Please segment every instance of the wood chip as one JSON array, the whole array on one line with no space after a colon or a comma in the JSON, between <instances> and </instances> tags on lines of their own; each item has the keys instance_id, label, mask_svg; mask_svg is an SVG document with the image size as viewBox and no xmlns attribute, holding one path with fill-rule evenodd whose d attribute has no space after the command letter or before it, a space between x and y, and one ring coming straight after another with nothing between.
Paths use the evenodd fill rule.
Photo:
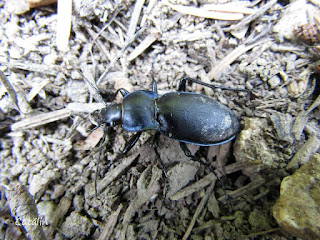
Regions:
<instances>
[{"instance_id":1,"label":"wood chip","mask_svg":"<svg viewBox=\"0 0 320 240\"><path fill-rule=\"evenodd\" d=\"M70 110L74 113L91 113L95 111L96 110L102 109L102 108L106 107L104 103L69 103L66 108Z\"/></svg>"},{"instance_id":2,"label":"wood chip","mask_svg":"<svg viewBox=\"0 0 320 240\"><path fill-rule=\"evenodd\" d=\"M43 239L47 239L44 232L42 228L43 222L42 224L41 219L38 215L38 213L33 197L29 193L25 186L19 184L10 190L6 191L6 195L10 206L11 214L15 219L15 224L24 228L25 232L25 237L28 239L39 240Z\"/></svg>"},{"instance_id":3,"label":"wood chip","mask_svg":"<svg viewBox=\"0 0 320 240\"><path fill-rule=\"evenodd\" d=\"M9 12L16 14L22 14L28 11L32 8L49 5L56 2L58 0L6 0L6 8L7 8Z\"/></svg>"},{"instance_id":4,"label":"wood chip","mask_svg":"<svg viewBox=\"0 0 320 240\"><path fill-rule=\"evenodd\" d=\"M230 13L224 12L210 11L206 9L202 8L185 6L179 5L174 5L170 3L167 1L163 1L164 4L181 13L201 17L212 19L223 20L238 20L242 19L244 15L241 13Z\"/></svg>"},{"instance_id":5,"label":"wood chip","mask_svg":"<svg viewBox=\"0 0 320 240\"><path fill-rule=\"evenodd\" d=\"M131 16L131 18L127 33L127 40L133 38L135 34L138 23L138 19L139 20L143 5L144 5L145 0L137 0L135 4L135 6L133 12Z\"/></svg>"},{"instance_id":6,"label":"wood chip","mask_svg":"<svg viewBox=\"0 0 320 240\"><path fill-rule=\"evenodd\" d=\"M71 28L72 7L72 0L59 0L58 3L57 27L57 40L56 38L57 44L57 48L62 51L67 51L69 43L69 40Z\"/></svg>"},{"instance_id":7,"label":"wood chip","mask_svg":"<svg viewBox=\"0 0 320 240\"><path fill-rule=\"evenodd\" d=\"M13 124L12 123L11 130L14 131L23 130L36 127L41 126L48 123L63 119L71 116L72 112L71 110L67 109L60 109L62 110L58 110L46 113L41 113L34 116L28 117L24 119Z\"/></svg>"},{"instance_id":8,"label":"wood chip","mask_svg":"<svg viewBox=\"0 0 320 240\"><path fill-rule=\"evenodd\" d=\"M98 181L97 186L97 192L98 194L102 192L109 184L121 174L122 174L123 171L130 166L135 159L140 155L138 154L134 154L126 158L122 159L118 166L108 172L104 178ZM95 192L93 187L88 194L91 198L95 196Z\"/></svg>"},{"instance_id":9,"label":"wood chip","mask_svg":"<svg viewBox=\"0 0 320 240\"><path fill-rule=\"evenodd\" d=\"M227 56L215 65L215 66L207 75L210 80L217 80L226 68L243 54L248 51L257 46L266 42L272 41L273 40L268 38L247 46L245 45L244 44L239 46L228 54Z\"/></svg>"},{"instance_id":10,"label":"wood chip","mask_svg":"<svg viewBox=\"0 0 320 240\"><path fill-rule=\"evenodd\" d=\"M76 150L81 151L90 150L94 148L99 142L102 137L103 137L104 133L102 128L97 128L90 134L89 135L84 141L80 141L74 144Z\"/></svg>"},{"instance_id":11,"label":"wood chip","mask_svg":"<svg viewBox=\"0 0 320 240\"><path fill-rule=\"evenodd\" d=\"M295 121L291 130L291 131L294 135L296 140L300 140L300 138L304 129L305 126L308 121L309 117L307 115L320 105L320 94L312 104L308 110L300 112L297 117Z\"/></svg>"},{"instance_id":12,"label":"wood chip","mask_svg":"<svg viewBox=\"0 0 320 240\"><path fill-rule=\"evenodd\" d=\"M238 23L233 25L228 28L224 29L226 31L232 31L236 30L241 29L245 26L249 24L251 22L260 17L274 5L277 3L277 0L271 0L271 1L267 3L262 7L257 10L254 14L248 16L242 20Z\"/></svg>"},{"instance_id":13,"label":"wood chip","mask_svg":"<svg viewBox=\"0 0 320 240\"><path fill-rule=\"evenodd\" d=\"M1 70L0 73L0 79L2 83L7 91L12 101L18 110L20 110L18 104L18 100L16 92L14 88L10 82L6 77L4 73Z\"/></svg>"},{"instance_id":14,"label":"wood chip","mask_svg":"<svg viewBox=\"0 0 320 240\"><path fill-rule=\"evenodd\" d=\"M245 7L240 5L236 2L230 2L232 3L220 4L206 4L202 6L202 8L211 11L223 12L230 13L236 13L249 14L253 14L257 11L254 9Z\"/></svg>"},{"instance_id":15,"label":"wood chip","mask_svg":"<svg viewBox=\"0 0 320 240\"><path fill-rule=\"evenodd\" d=\"M28 1L30 8L35 8L37 7L49 5L53 3L57 2L57 0L28 0Z\"/></svg>"},{"instance_id":16,"label":"wood chip","mask_svg":"<svg viewBox=\"0 0 320 240\"><path fill-rule=\"evenodd\" d=\"M160 36L159 32L154 34L151 34L146 37L134 50L135 51L132 51L128 57L128 61L131 61L138 57L140 55L150 46L156 41L157 41Z\"/></svg>"},{"instance_id":17,"label":"wood chip","mask_svg":"<svg viewBox=\"0 0 320 240\"><path fill-rule=\"evenodd\" d=\"M117 210L112 213L108 218L106 224L105 224L101 233L98 239L99 240L103 240L110 239L112 233L116 224L121 210L122 210L123 206L124 205L120 204L117 209Z\"/></svg>"},{"instance_id":18,"label":"wood chip","mask_svg":"<svg viewBox=\"0 0 320 240\"><path fill-rule=\"evenodd\" d=\"M309 160L311 156L317 152L320 146L320 139L315 135L311 135L308 140L298 151L294 156L289 163L286 168L286 170L291 170L299 168L299 166L303 165L304 164Z\"/></svg>"},{"instance_id":19,"label":"wood chip","mask_svg":"<svg viewBox=\"0 0 320 240\"><path fill-rule=\"evenodd\" d=\"M51 82L47 79L45 79L45 80L39 83L34 85L29 93L27 94L26 99L28 102L32 101L37 94L48 84Z\"/></svg>"},{"instance_id":20,"label":"wood chip","mask_svg":"<svg viewBox=\"0 0 320 240\"><path fill-rule=\"evenodd\" d=\"M53 239L53 235L58 225L60 220L62 220L68 211L72 203L72 199L70 199L66 197L62 197L55 211L54 219L53 219L50 227L48 231L47 232L49 239Z\"/></svg>"},{"instance_id":21,"label":"wood chip","mask_svg":"<svg viewBox=\"0 0 320 240\"><path fill-rule=\"evenodd\" d=\"M189 235L190 235L193 228L196 222L196 221L200 215L206 204L209 198L209 197L212 193L215 186L215 182L212 182L208 189L207 189L206 193L201 200L192 218L191 222L190 222L188 227L182 239L184 240L188 239Z\"/></svg>"}]
</instances>

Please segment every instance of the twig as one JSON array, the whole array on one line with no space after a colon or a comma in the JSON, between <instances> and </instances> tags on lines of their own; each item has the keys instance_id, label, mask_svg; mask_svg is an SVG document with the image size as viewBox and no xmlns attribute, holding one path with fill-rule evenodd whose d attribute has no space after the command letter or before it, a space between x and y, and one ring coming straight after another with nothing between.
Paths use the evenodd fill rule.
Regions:
<instances>
[{"instance_id":1,"label":"twig","mask_svg":"<svg viewBox=\"0 0 320 240\"><path fill-rule=\"evenodd\" d=\"M102 34L110 25L114 20L116 16L117 16L121 9L117 6L116 5L116 9L113 12L113 14L109 21L105 24L105 25L96 35L93 39L92 43L91 44L90 50L92 53L92 49L94 45L96 42L96 41Z\"/></svg>"},{"instance_id":2,"label":"twig","mask_svg":"<svg viewBox=\"0 0 320 240\"><path fill-rule=\"evenodd\" d=\"M223 59L207 74L209 79L212 80L217 80L222 72L223 72L225 68L226 68L233 62L241 56L241 55L255 47L261 44L273 40L269 38L267 38L255 43L248 46L242 45L238 46L237 48L232 51Z\"/></svg>"},{"instance_id":3,"label":"twig","mask_svg":"<svg viewBox=\"0 0 320 240\"><path fill-rule=\"evenodd\" d=\"M311 135L308 140L298 151L294 156L289 163L286 168L286 170L290 170L298 168L299 166L307 162L309 162L308 161L312 155L316 153L320 146L320 141L317 135L315 134L313 135Z\"/></svg>"},{"instance_id":4,"label":"twig","mask_svg":"<svg viewBox=\"0 0 320 240\"><path fill-rule=\"evenodd\" d=\"M133 60L143 53L146 49L156 41L157 41L160 36L160 33L149 34L134 50L135 51L132 51L128 57L128 61L132 61Z\"/></svg>"},{"instance_id":5,"label":"twig","mask_svg":"<svg viewBox=\"0 0 320 240\"><path fill-rule=\"evenodd\" d=\"M72 8L72 0L59 0L57 6L57 13L58 11L57 18L57 33L56 38L57 48L61 51L67 51L68 47L69 40L71 28Z\"/></svg>"},{"instance_id":6,"label":"twig","mask_svg":"<svg viewBox=\"0 0 320 240\"><path fill-rule=\"evenodd\" d=\"M70 110L74 113L91 113L97 110L101 109L107 106L103 103L70 103L65 107Z\"/></svg>"},{"instance_id":7,"label":"twig","mask_svg":"<svg viewBox=\"0 0 320 240\"><path fill-rule=\"evenodd\" d=\"M212 172L207 175L198 181L193 184L190 185L179 191L170 197L170 200L178 200L183 198L195 192L199 191L210 184L212 182L216 180L216 177ZM260 161L256 161L254 162L249 163L251 164L245 163L235 163L225 166L225 167L224 171L226 175L252 166L261 164L261 162ZM215 170L216 175L220 177L223 175L217 170Z\"/></svg>"},{"instance_id":8,"label":"twig","mask_svg":"<svg viewBox=\"0 0 320 240\"><path fill-rule=\"evenodd\" d=\"M163 1L163 4L167 5L176 11L180 12L181 13L195 16L213 19L222 20L239 20L243 18L243 14L241 13L228 13L224 12L210 11L203 8L194 7L178 5L174 5L170 3L167 1Z\"/></svg>"},{"instance_id":9,"label":"twig","mask_svg":"<svg viewBox=\"0 0 320 240\"><path fill-rule=\"evenodd\" d=\"M41 83L34 84L34 85L29 93L27 94L26 99L28 102L32 101L35 96L48 84L51 82L47 79L44 79L46 80L39 82Z\"/></svg>"},{"instance_id":10,"label":"twig","mask_svg":"<svg viewBox=\"0 0 320 240\"><path fill-rule=\"evenodd\" d=\"M133 50L128 57L128 61L130 62L136 58L141 54L149 47L151 46L151 44L158 40L159 36L160 38L160 33L149 34L134 50Z\"/></svg>"},{"instance_id":11,"label":"twig","mask_svg":"<svg viewBox=\"0 0 320 240\"><path fill-rule=\"evenodd\" d=\"M0 79L7 91L12 101L16 107L18 111L19 110L20 112L20 109L18 105L18 101L16 92L14 88L10 82L6 77L2 71L0 71Z\"/></svg>"},{"instance_id":12,"label":"twig","mask_svg":"<svg viewBox=\"0 0 320 240\"><path fill-rule=\"evenodd\" d=\"M126 43L124 48L122 48L120 52L119 52L117 56L109 65L103 73L98 79L96 84L99 85L99 84L104 78L113 68L114 66L119 60L123 55L125 51L129 48L130 44L135 41L138 36L145 30L145 27L144 27L140 29L139 29L136 33L133 38L129 39Z\"/></svg>"},{"instance_id":13,"label":"twig","mask_svg":"<svg viewBox=\"0 0 320 240\"><path fill-rule=\"evenodd\" d=\"M242 237L249 238L253 238L260 235L264 235L278 231L280 231L280 228L273 228L271 229L259 232L252 233L244 236Z\"/></svg>"},{"instance_id":14,"label":"twig","mask_svg":"<svg viewBox=\"0 0 320 240\"><path fill-rule=\"evenodd\" d=\"M272 99L274 100L265 101L261 103L261 105L255 107L255 110L262 110L264 109L277 107L288 104L289 102L288 100L284 99Z\"/></svg>"},{"instance_id":15,"label":"twig","mask_svg":"<svg viewBox=\"0 0 320 240\"><path fill-rule=\"evenodd\" d=\"M257 11L254 9L242 6L236 2L229 2L231 3L219 4L206 4L202 6L202 8L207 10L219 12L230 13L236 13L249 14L253 14Z\"/></svg>"},{"instance_id":16,"label":"twig","mask_svg":"<svg viewBox=\"0 0 320 240\"><path fill-rule=\"evenodd\" d=\"M149 0L148 3L148 5L141 20L140 26L145 26L146 24L147 19L148 19L150 14L155 6L157 4L158 0Z\"/></svg>"},{"instance_id":17,"label":"twig","mask_svg":"<svg viewBox=\"0 0 320 240\"><path fill-rule=\"evenodd\" d=\"M208 200L210 195L211 195L215 186L215 182L214 180L208 188L205 195L201 200L199 205L198 206L186 231L182 239L185 240L188 238L194 226L199 215L200 215Z\"/></svg>"},{"instance_id":18,"label":"twig","mask_svg":"<svg viewBox=\"0 0 320 240\"><path fill-rule=\"evenodd\" d=\"M162 174L162 172L157 166L153 166L151 179L148 182L150 169L151 164L141 175L137 182L137 193L135 198L130 204L127 209L123 218L122 229L120 233L120 236L116 238L120 240L124 240L128 238L126 238L126 234L129 224L131 220L135 214L141 207L143 205L151 199L160 191L160 187L159 180Z\"/></svg>"},{"instance_id":19,"label":"twig","mask_svg":"<svg viewBox=\"0 0 320 240\"><path fill-rule=\"evenodd\" d=\"M232 31L236 30L241 29L245 26L249 24L249 23L263 15L266 11L268 11L275 3L276 5L277 0L272 0L259 9L252 15L250 15L246 17L238 23L229 27L230 28L225 28L224 31Z\"/></svg>"},{"instance_id":20,"label":"twig","mask_svg":"<svg viewBox=\"0 0 320 240\"><path fill-rule=\"evenodd\" d=\"M139 155L140 154L136 153L124 159L123 158L121 162L119 162L119 165L107 173L107 174L104 178L99 181L98 180L97 189L97 193L101 193L111 182L115 179L128 167L132 164L132 163ZM88 194L90 197L94 197L95 196L95 192L93 188Z\"/></svg>"},{"instance_id":21,"label":"twig","mask_svg":"<svg viewBox=\"0 0 320 240\"><path fill-rule=\"evenodd\" d=\"M11 215L15 217L15 221L16 225L22 226L26 232L26 236L28 239L37 240L47 239L44 232L42 228L42 220L39 218L36 206L33 197L29 193L25 186L19 184L7 191L5 191L9 194L6 194L9 204L11 212ZM39 224L33 224L37 222Z\"/></svg>"},{"instance_id":22,"label":"twig","mask_svg":"<svg viewBox=\"0 0 320 240\"><path fill-rule=\"evenodd\" d=\"M41 113L34 116L28 117L24 119L13 124L12 123L11 129L12 131L23 130L36 127L39 126L62 119L66 118L71 116L72 112L71 110L67 109L60 109L62 110L58 110L46 113Z\"/></svg>"},{"instance_id":23,"label":"twig","mask_svg":"<svg viewBox=\"0 0 320 240\"><path fill-rule=\"evenodd\" d=\"M120 204L115 212L114 212L109 216L107 221L103 228L103 229L98 239L99 240L105 240L110 239L112 233L117 222L118 218L119 215L121 210L122 210L123 206L124 205Z\"/></svg>"},{"instance_id":24,"label":"twig","mask_svg":"<svg viewBox=\"0 0 320 240\"><path fill-rule=\"evenodd\" d=\"M141 13L142 8L144 4L145 0L137 0L134 7L134 10L133 10L130 22L127 33L127 39L130 39L134 37L138 23L139 18Z\"/></svg>"},{"instance_id":25,"label":"twig","mask_svg":"<svg viewBox=\"0 0 320 240\"><path fill-rule=\"evenodd\" d=\"M97 36L96 32L92 29L90 28L86 28L86 30L89 34L92 37L90 38L95 38L95 43L96 45L103 54L104 55L101 55L106 57L106 60L111 61L112 59L112 57L109 51L106 47L100 40ZM95 63L95 59L94 59L92 50L93 44L92 44L88 50L89 50L92 60L93 64L96 65Z\"/></svg>"},{"instance_id":26,"label":"twig","mask_svg":"<svg viewBox=\"0 0 320 240\"><path fill-rule=\"evenodd\" d=\"M320 105L320 95L319 95L309 108L310 109L306 110L305 115L307 115L316 108Z\"/></svg>"},{"instance_id":27,"label":"twig","mask_svg":"<svg viewBox=\"0 0 320 240\"><path fill-rule=\"evenodd\" d=\"M51 65L37 64L30 62L21 62L15 61L5 62L0 60L0 64L6 66L11 69L15 68L32 72L37 72L54 76L59 75L57 74L62 73L67 74L67 73L64 68L58 65Z\"/></svg>"},{"instance_id":28,"label":"twig","mask_svg":"<svg viewBox=\"0 0 320 240\"><path fill-rule=\"evenodd\" d=\"M320 95L319 95L309 108L308 110L300 112L296 118L291 130L291 131L294 135L296 140L299 140L303 131L304 128L309 118L307 115L317 107L320 105Z\"/></svg>"},{"instance_id":29,"label":"twig","mask_svg":"<svg viewBox=\"0 0 320 240\"><path fill-rule=\"evenodd\" d=\"M243 195L246 194L251 191L259 187L265 183L266 182L265 179L261 179L250 183L245 186L238 189L234 191L228 191L228 195L229 195L233 198L235 198ZM220 201L226 201L225 196L223 196L218 199Z\"/></svg>"},{"instance_id":30,"label":"twig","mask_svg":"<svg viewBox=\"0 0 320 240\"><path fill-rule=\"evenodd\" d=\"M60 220L65 216L68 211L70 207L72 202L73 201L66 197L63 197L60 201L60 202L55 211L54 219L53 219L50 227L47 234L50 239L54 239L52 238L56 228L57 227Z\"/></svg>"}]
</instances>

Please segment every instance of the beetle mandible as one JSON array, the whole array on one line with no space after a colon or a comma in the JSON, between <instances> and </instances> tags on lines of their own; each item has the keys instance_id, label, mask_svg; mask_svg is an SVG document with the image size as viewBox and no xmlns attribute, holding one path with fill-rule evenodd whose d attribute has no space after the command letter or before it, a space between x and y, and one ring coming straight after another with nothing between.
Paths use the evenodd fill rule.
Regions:
<instances>
[{"instance_id":1,"label":"beetle mandible","mask_svg":"<svg viewBox=\"0 0 320 240\"><path fill-rule=\"evenodd\" d=\"M104 125L107 127L113 127L121 124L123 128L127 131L136 133L127 143L122 152L119 153L115 160L119 159L133 147L138 140L142 132L148 130L156 130L153 147L159 159L161 159L157 150L160 134L162 134L179 141L182 149L187 157L194 157L187 147L186 143L204 146L219 145L230 141L235 138L240 129L240 123L238 118L233 111L219 102L208 97L202 94L186 92L186 81L191 81L212 88L218 88L216 86L202 82L198 80L187 77L183 77L179 83L178 91L167 93L159 97L156 82L153 81L151 91L145 90L140 90L129 93L126 89L118 89L116 94L120 92L123 96L123 101L119 104L112 104L94 112L93 116L98 125ZM247 90L243 89L234 89L221 87L222 89L235 90Z\"/></svg>"}]
</instances>

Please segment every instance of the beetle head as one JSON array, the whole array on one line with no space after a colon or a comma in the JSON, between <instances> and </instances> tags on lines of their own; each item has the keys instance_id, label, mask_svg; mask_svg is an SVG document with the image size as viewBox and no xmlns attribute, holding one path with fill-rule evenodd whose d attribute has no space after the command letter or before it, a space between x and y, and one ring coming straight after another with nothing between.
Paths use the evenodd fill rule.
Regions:
<instances>
[{"instance_id":1,"label":"beetle head","mask_svg":"<svg viewBox=\"0 0 320 240\"><path fill-rule=\"evenodd\" d=\"M100 126L104 124L107 126L111 126L112 127L121 123L122 117L122 105L120 104L111 104L102 109L94 111L91 115L91 122L92 122L96 125Z\"/></svg>"}]
</instances>

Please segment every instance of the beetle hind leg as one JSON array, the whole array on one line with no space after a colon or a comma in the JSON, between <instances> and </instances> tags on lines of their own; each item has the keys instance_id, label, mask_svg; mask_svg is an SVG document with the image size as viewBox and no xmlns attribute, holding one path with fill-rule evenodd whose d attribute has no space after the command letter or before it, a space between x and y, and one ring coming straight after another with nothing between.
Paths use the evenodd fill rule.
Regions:
<instances>
[{"instance_id":1,"label":"beetle hind leg","mask_svg":"<svg viewBox=\"0 0 320 240\"><path fill-rule=\"evenodd\" d=\"M180 146L182 150L186 156L191 158L192 160L197 161L209 168L209 170L213 173L220 183L225 195L227 201L229 198L229 196L226 191L225 185L224 185L222 180L221 179L216 173L212 166L206 161L201 158L199 158L194 155L193 156L191 152L188 148L185 142L180 142Z\"/></svg>"}]
</instances>

